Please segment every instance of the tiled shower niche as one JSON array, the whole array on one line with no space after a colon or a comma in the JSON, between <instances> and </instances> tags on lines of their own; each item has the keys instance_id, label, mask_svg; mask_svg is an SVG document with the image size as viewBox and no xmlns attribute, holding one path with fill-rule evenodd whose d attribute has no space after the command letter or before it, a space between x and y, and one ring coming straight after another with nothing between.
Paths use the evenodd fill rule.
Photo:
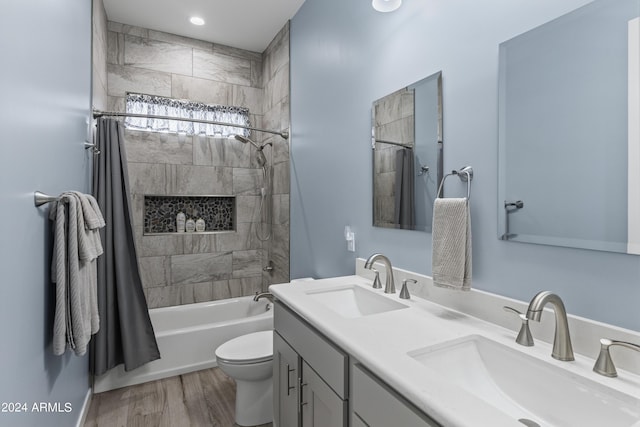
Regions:
<instances>
[{"instance_id":1,"label":"tiled shower niche","mask_svg":"<svg viewBox=\"0 0 640 427\"><path fill-rule=\"evenodd\" d=\"M168 196L154 195L144 195L144 234L164 234L177 232L176 217L179 212L184 212L186 220L191 219L195 221L201 218L205 221L205 231L196 233L230 232L235 230L236 222L236 200L234 196L192 196L172 195Z\"/></svg>"}]
</instances>

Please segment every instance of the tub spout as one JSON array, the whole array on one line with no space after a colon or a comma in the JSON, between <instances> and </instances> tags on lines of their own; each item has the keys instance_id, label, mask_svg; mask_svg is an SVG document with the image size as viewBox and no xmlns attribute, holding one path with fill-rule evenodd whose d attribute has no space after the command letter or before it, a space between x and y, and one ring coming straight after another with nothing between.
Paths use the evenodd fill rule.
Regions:
<instances>
[{"instance_id":1,"label":"tub spout","mask_svg":"<svg viewBox=\"0 0 640 427\"><path fill-rule=\"evenodd\" d=\"M266 298L272 303L274 302L274 298L272 294L269 292L264 292L260 293L256 292L255 297L254 295L253 301L258 301L262 298Z\"/></svg>"}]
</instances>

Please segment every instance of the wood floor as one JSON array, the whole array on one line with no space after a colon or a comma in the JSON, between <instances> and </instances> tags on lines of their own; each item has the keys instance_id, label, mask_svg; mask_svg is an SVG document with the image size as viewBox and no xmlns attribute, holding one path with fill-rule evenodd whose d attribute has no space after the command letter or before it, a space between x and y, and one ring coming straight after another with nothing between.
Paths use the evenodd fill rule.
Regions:
<instances>
[{"instance_id":1,"label":"wood floor","mask_svg":"<svg viewBox=\"0 0 640 427\"><path fill-rule=\"evenodd\" d=\"M235 427L234 419L235 391L235 383L218 368L214 368L114 390L94 395L90 407L84 427ZM273 427L270 422L259 427Z\"/></svg>"}]
</instances>

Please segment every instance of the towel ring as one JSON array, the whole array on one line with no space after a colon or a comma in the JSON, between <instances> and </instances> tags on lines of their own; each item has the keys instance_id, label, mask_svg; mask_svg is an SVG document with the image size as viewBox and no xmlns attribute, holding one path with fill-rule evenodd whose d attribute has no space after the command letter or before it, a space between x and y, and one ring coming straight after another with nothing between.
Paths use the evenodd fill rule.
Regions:
<instances>
[{"instance_id":1,"label":"towel ring","mask_svg":"<svg viewBox=\"0 0 640 427\"><path fill-rule=\"evenodd\" d=\"M453 175L457 175L461 181L467 183L467 200L470 200L471 182L473 179L473 168L469 166L465 166L459 170L453 170L448 174L444 176L440 184L437 195L437 198L441 198L442 190L444 182L446 178Z\"/></svg>"}]
</instances>

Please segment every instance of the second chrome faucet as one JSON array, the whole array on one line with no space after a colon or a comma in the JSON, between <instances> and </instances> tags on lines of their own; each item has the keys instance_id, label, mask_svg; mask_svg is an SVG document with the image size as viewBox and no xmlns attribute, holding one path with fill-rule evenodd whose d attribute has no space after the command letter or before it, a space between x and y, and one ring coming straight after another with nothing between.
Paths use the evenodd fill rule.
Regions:
<instances>
[{"instance_id":1,"label":"second chrome faucet","mask_svg":"<svg viewBox=\"0 0 640 427\"><path fill-rule=\"evenodd\" d=\"M516 340L517 343L526 346L533 346L534 342L529 327L529 320L540 322L544 307L548 303L553 307L555 316L555 330L552 354L552 357L562 361L573 361L574 357L568 325L566 310L562 301L559 296L549 291L541 291L533 297L528 307L526 315L509 306L502 307L508 312L512 312L519 316L522 321L521 329Z\"/></svg>"},{"instance_id":2,"label":"second chrome faucet","mask_svg":"<svg viewBox=\"0 0 640 427\"><path fill-rule=\"evenodd\" d=\"M555 331L552 355L553 358L563 361L574 361L574 356L569 331L566 310L564 304L559 296L549 291L542 291L535 295L529 304L526 316L529 320L539 322L541 318L544 307L549 304L553 307L555 316Z\"/></svg>"},{"instance_id":3,"label":"second chrome faucet","mask_svg":"<svg viewBox=\"0 0 640 427\"><path fill-rule=\"evenodd\" d=\"M380 261L384 264L386 275L385 286L384 293L394 293L396 292L392 266L390 260L384 255L380 253L375 253L369 257L365 263L364 267L367 269L373 269L373 266L376 261Z\"/></svg>"}]
</instances>

